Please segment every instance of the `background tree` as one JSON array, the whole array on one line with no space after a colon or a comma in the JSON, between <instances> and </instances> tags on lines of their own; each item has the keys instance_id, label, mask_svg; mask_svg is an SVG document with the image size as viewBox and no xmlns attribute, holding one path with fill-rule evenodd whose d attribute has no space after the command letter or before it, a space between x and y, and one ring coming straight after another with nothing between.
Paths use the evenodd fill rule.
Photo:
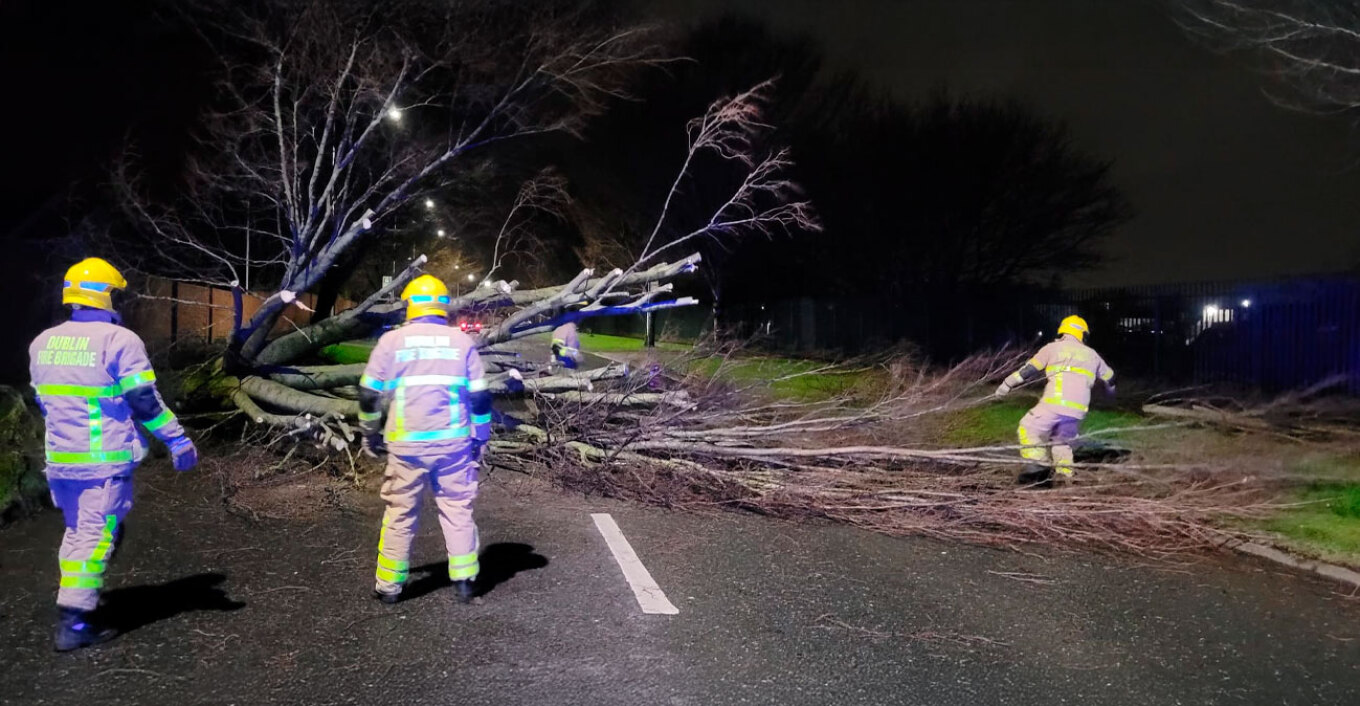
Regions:
<instances>
[{"instance_id":1,"label":"background tree","mask_svg":"<svg viewBox=\"0 0 1360 706\"><path fill-rule=\"evenodd\" d=\"M1318 0L1177 0L1172 6L1179 24L1191 35L1220 51L1241 53L1254 61L1259 69L1275 79L1266 92L1277 103L1291 108L1330 113L1348 113L1360 105L1360 8L1353 3Z\"/></svg>"},{"instance_id":2,"label":"background tree","mask_svg":"<svg viewBox=\"0 0 1360 706\"><path fill-rule=\"evenodd\" d=\"M208 6L189 18L223 58L215 101L198 134L199 147L186 161L185 184L174 199L159 200L140 186L135 158L123 163L116 176L128 211L142 226L146 254L140 269L220 286L241 282L245 268L278 290L232 334L229 362L255 363L281 313L298 293L312 291L329 278L338 279L382 233L408 228L426 217L424 200L468 185L463 175L480 184L496 181L500 160L486 161L503 142L552 133L573 133L623 93L631 71L658 57L641 30L621 26L597 6L558 2L526 4L489 0L454 4L396 0L377 6L362 2L310 3L265 2Z\"/></svg>"},{"instance_id":3,"label":"background tree","mask_svg":"<svg viewBox=\"0 0 1360 706\"><path fill-rule=\"evenodd\" d=\"M608 145L566 161L577 200L601 225L584 238L597 251L625 259L648 233L647 224L629 219L644 208L614 208L618 204L661 203L669 187L647 168L654 156L676 153L663 128L681 121L689 103L760 75L776 75L767 112L773 128L764 139L789 148L797 163L791 172L822 216L828 236L773 240L748 239L734 245L712 244L703 255L724 265L710 274L725 303L751 306L777 299L805 296L858 298L882 310L899 305L915 323L902 330L943 357L954 356L992 341L963 335L963 321L993 307L1015 288L1041 285L1096 263L1098 240L1126 220L1131 209L1109 177L1109 164L1075 148L1063 123L1035 114L1016 101L956 98L940 91L911 104L890 98L851 74L827 69L815 44L804 38L778 38L761 25L730 18L699 26L680 44L690 61L655 72L640 100L592 125L591 134L641 134L644 148ZM707 172L686 187L692 208L709 203L726 188L721 171Z\"/></svg>"}]
</instances>

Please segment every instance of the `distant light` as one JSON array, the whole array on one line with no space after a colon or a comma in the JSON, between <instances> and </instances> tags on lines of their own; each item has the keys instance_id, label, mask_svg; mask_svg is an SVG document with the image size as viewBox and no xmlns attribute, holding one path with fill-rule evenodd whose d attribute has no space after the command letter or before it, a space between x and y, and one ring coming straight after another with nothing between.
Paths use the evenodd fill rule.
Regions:
<instances>
[{"instance_id":1,"label":"distant light","mask_svg":"<svg viewBox=\"0 0 1360 706\"><path fill-rule=\"evenodd\" d=\"M428 209L433 209L435 206L434 200L427 198L424 202L425 207Z\"/></svg>"},{"instance_id":2,"label":"distant light","mask_svg":"<svg viewBox=\"0 0 1360 706\"><path fill-rule=\"evenodd\" d=\"M1203 312L1205 318L1212 318L1218 316L1220 312L1219 306L1211 304L1204 307Z\"/></svg>"},{"instance_id":3,"label":"distant light","mask_svg":"<svg viewBox=\"0 0 1360 706\"><path fill-rule=\"evenodd\" d=\"M475 274L469 274L467 277L468 282L472 282L476 280L476 278Z\"/></svg>"},{"instance_id":4,"label":"distant light","mask_svg":"<svg viewBox=\"0 0 1360 706\"><path fill-rule=\"evenodd\" d=\"M443 229L438 229L437 232L437 236L441 238L445 237L447 232Z\"/></svg>"},{"instance_id":5,"label":"distant light","mask_svg":"<svg viewBox=\"0 0 1360 706\"><path fill-rule=\"evenodd\" d=\"M387 117L394 122L399 122L402 120L403 114L402 110L395 106L392 106L387 112Z\"/></svg>"},{"instance_id":6,"label":"distant light","mask_svg":"<svg viewBox=\"0 0 1360 706\"><path fill-rule=\"evenodd\" d=\"M1249 299L1243 299L1241 302L1241 306L1244 308L1250 308L1253 302Z\"/></svg>"},{"instance_id":7,"label":"distant light","mask_svg":"<svg viewBox=\"0 0 1360 706\"><path fill-rule=\"evenodd\" d=\"M460 269L460 265L456 264L454 266L455 271L456 270Z\"/></svg>"}]
</instances>

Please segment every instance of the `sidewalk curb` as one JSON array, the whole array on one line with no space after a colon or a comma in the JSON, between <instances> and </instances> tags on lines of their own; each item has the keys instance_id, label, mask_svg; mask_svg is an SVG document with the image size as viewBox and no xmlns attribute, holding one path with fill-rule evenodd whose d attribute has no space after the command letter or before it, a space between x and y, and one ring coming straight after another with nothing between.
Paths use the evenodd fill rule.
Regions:
<instances>
[{"instance_id":1,"label":"sidewalk curb","mask_svg":"<svg viewBox=\"0 0 1360 706\"><path fill-rule=\"evenodd\" d=\"M1236 551L1335 581L1360 589L1360 572L1342 566L1305 558L1276 548L1252 542L1244 542L1233 547Z\"/></svg>"}]
</instances>

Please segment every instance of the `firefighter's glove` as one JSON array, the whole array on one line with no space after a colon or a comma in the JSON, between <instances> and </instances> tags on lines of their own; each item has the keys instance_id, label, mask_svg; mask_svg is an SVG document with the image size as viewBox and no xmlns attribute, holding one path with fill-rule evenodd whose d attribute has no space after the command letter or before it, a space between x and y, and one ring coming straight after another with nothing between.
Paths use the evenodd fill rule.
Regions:
<instances>
[{"instance_id":1,"label":"firefighter's glove","mask_svg":"<svg viewBox=\"0 0 1360 706\"><path fill-rule=\"evenodd\" d=\"M994 394L995 397L1005 397L1011 392L1012 386L1007 382L1003 382L996 390Z\"/></svg>"},{"instance_id":2,"label":"firefighter's glove","mask_svg":"<svg viewBox=\"0 0 1360 706\"><path fill-rule=\"evenodd\" d=\"M168 445L172 456L173 466L175 470L180 472L187 471L195 467L198 462L198 456L195 446L187 436L181 436L170 441Z\"/></svg>"},{"instance_id":3,"label":"firefighter's glove","mask_svg":"<svg viewBox=\"0 0 1360 706\"><path fill-rule=\"evenodd\" d=\"M383 437L379 434L367 434L362 437L362 453L370 458L379 459L387 454L387 449Z\"/></svg>"}]
</instances>

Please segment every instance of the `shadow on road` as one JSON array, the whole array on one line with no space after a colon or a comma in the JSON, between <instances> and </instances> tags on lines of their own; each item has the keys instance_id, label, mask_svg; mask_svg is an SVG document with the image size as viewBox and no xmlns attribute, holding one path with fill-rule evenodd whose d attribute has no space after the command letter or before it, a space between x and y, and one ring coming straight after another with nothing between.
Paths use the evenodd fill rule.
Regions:
<instances>
[{"instance_id":1,"label":"shadow on road","mask_svg":"<svg viewBox=\"0 0 1360 706\"><path fill-rule=\"evenodd\" d=\"M219 573L203 573L155 585L146 585L115 589L104 594L99 611L104 622L124 634L156 622L172 618L182 613L198 611L234 611L244 607L246 603L230 599L219 585L226 580L226 576Z\"/></svg>"},{"instance_id":2,"label":"shadow on road","mask_svg":"<svg viewBox=\"0 0 1360 706\"><path fill-rule=\"evenodd\" d=\"M484 596L520 572L541 569L549 565L549 559L535 552L532 546L521 543L497 543L486 547L481 553L479 561L480 571L477 580L476 595ZM412 574L421 576L407 584L403 591L403 597L408 600L422 596L449 585L446 562L436 562L414 568Z\"/></svg>"}]
</instances>

